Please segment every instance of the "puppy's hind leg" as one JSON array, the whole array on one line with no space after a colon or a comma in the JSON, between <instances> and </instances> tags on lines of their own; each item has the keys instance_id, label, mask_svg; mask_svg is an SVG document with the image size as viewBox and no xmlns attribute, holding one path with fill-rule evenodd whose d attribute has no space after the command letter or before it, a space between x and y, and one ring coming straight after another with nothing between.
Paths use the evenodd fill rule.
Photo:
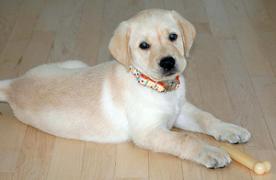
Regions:
<instances>
[{"instance_id":1,"label":"puppy's hind leg","mask_svg":"<svg viewBox=\"0 0 276 180\"><path fill-rule=\"evenodd\" d=\"M89 67L88 65L81 61L77 60L68 60L68 61L57 63L58 66L62 68L71 69L80 68L84 68Z\"/></svg>"}]
</instances>

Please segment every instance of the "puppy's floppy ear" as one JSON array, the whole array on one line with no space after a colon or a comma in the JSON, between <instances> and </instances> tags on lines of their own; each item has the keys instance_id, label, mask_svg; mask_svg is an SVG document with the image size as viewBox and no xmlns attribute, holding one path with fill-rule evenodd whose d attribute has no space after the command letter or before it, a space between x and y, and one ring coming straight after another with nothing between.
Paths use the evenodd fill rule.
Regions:
<instances>
[{"instance_id":1,"label":"puppy's floppy ear","mask_svg":"<svg viewBox=\"0 0 276 180\"><path fill-rule=\"evenodd\" d=\"M127 69L129 65L130 66L131 57L130 53L129 42L130 30L128 22L124 21L125 22L120 23L116 30L115 31L112 38L111 39L109 45L109 50L112 55L117 61L126 66Z\"/></svg>"},{"instance_id":2,"label":"puppy's floppy ear","mask_svg":"<svg viewBox=\"0 0 276 180\"><path fill-rule=\"evenodd\" d=\"M189 57L189 53L191 48L193 44L194 39L196 35L196 31L193 25L188 21L184 18L178 13L175 11L171 11L172 14L175 19L180 27L182 31L184 49L186 58L187 57Z\"/></svg>"}]
</instances>

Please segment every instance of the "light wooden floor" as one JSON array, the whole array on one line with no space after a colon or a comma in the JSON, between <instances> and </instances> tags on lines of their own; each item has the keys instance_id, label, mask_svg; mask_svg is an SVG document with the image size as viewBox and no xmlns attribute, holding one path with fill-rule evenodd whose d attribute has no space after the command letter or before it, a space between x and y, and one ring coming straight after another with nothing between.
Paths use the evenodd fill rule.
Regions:
<instances>
[{"instance_id":1,"label":"light wooden floor","mask_svg":"<svg viewBox=\"0 0 276 180\"><path fill-rule=\"evenodd\" d=\"M145 8L158 8L175 9L195 25L198 33L192 53L188 68L185 74L187 81L188 97L193 103L223 119L243 126L249 129L253 136L250 142L245 145L236 145L261 159L269 159L274 166L271 174L261 177L256 176L245 168L236 163L232 163L230 167L217 170L209 170L196 164L178 159L169 155L150 152L138 148L129 143L115 145L90 143L62 139L51 136L23 124L16 120L7 104L0 103L0 179L55 179L59 180L80 179L153 179L157 180L168 179L176 180L181 179L193 180L198 179L222 179L227 180L276 179L276 27L276 1L272 0L116 0L0 0L0 79L16 77L31 67L48 62L62 61L68 59L80 59L92 65L111 60L107 47L111 35L118 23Z\"/></svg>"}]
</instances>

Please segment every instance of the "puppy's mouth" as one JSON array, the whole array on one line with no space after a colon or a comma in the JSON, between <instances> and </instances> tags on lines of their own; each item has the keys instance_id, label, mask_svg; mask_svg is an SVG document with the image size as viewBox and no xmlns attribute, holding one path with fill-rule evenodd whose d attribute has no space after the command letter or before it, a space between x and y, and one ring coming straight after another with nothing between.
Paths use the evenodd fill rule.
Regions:
<instances>
[{"instance_id":1,"label":"puppy's mouth","mask_svg":"<svg viewBox=\"0 0 276 180\"><path fill-rule=\"evenodd\" d=\"M165 71L163 70L162 74L167 77L172 76L176 74L178 73L176 72L178 72L176 68L173 69L169 71Z\"/></svg>"}]
</instances>

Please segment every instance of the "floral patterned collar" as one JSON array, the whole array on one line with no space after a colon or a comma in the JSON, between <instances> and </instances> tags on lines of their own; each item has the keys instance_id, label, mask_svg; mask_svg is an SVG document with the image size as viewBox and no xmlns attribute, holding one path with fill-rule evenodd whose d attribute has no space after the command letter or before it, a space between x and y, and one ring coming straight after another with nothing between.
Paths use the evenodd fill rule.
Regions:
<instances>
[{"instance_id":1,"label":"floral patterned collar","mask_svg":"<svg viewBox=\"0 0 276 180\"><path fill-rule=\"evenodd\" d=\"M148 87L159 92L166 92L175 90L179 87L180 83L179 76L178 74L174 80L160 81L156 81L152 79L144 74L143 74L137 69L130 65L129 70L136 79L138 82L140 84L146 87Z\"/></svg>"}]
</instances>

